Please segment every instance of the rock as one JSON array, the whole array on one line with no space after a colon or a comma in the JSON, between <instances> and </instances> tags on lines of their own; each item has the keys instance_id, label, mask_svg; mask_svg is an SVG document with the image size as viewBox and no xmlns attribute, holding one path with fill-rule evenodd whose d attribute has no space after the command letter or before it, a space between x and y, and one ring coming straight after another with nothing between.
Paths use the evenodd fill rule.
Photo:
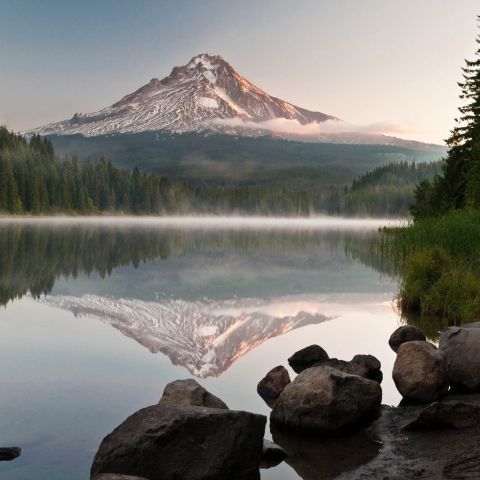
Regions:
<instances>
[{"instance_id":1,"label":"rock","mask_svg":"<svg viewBox=\"0 0 480 480\"><path fill-rule=\"evenodd\" d=\"M436 400L446 393L448 389L447 370L446 358L444 352L436 348L433 344L422 341L410 341L400 345L397 355L393 370L393 379L398 390L406 400L414 402L431 402Z\"/></svg>"},{"instance_id":2,"label":"rock","mask_svg":"<svg viewBox=\"0 0 480 480\"><path fill-rule=\"evenodd\" d=\"M91 478L103 473L114 473L144 477L150 480L176 480L180 479L199 480L223 480L227 478L234 480L258 480L266 420L264 416L241 411L234 411L193 406L175 406L165 402L138 411L128 418L103 440L95 456L91 471Z\"/></svg>"},{"instance_id":3,"label":"rock","mask_svg":"<svg viewBox=\"0 0 480 480\"><path fill-rule=\"evenodd\" d=\"M389 344L393 351L397 352L401 344L411 341L426 341L426 337L422 331L418 328L414 326L410 325L400 327L392 333L389 340Z\"/></svg>"},{"instance_id":4,"label":"rock","mask_svg":"<svg viewBox=\"0 0 480 480\"><path fill-rule=\"evenodd\" d=\"M275 443L264 438L263 445L262 458L260 466L265 469L277 466L278 465L287 458L287 454L283 448Z\"/></svg>"},{"instance_id":5,"label":"rock","mask_svg":"<svg viewBox=\"0 0 480 480\"><path fill-rule=\"evenodd\" d=\"M92 480L149 480L142 477L134 476L117 474L113 474L107 473L109 474L102 474L98 476L97 476Z\"/></svg>"},{"instance_id":6,"label":"rock","mask_svg":"<svg viewBox=\"0 0 480 480\"><path fill-rule=\"evenodd\" d=\"M371 355L356 355L351 361L347 362L348 361L339 360L335 358L326 360L322 362L318 362L316 365L322 365L331 367L349 374L356 375L381 383L383 379L383 375L381 371L381 363L377 358Z\"/></svg>"},{"instance_id":7,"label":"rock","mask_svg":"<svg viewBox=\"0 0 480 480\"><path fill-rule=\"evenodd\" d=\"M264 378L257 384L257 392L264 401L272 408L276 400L287 384L288 385L291 381L288 371L282 366L277 366L268 372Z\"/></svg>"},{"instance_id":8,"label":"rock","mask_svg":"<svg viewBox=\"0 0 480 480\"><path fill-rule=\"evenodd\" d=\"M321 347L317 345L311 345L298 351L291 356L288 360L289 364L296 373L299 373L317 363L328 359L329 357L325 350Z\"/></svg>"},{"instance_id":9,"label":"rock","mask_svg":"<svg viewBox=\"0 0 480 480\"><path fill-rule=\"evenodd\" d=\"M468 327L452 327L443 332L440 337L439 348L445 352L447 365L447 372L449 383L453 390L464 392L473 392L480 391L480 329L473 324Z\"/></svg>"},{"instance_id":10,"label":"rock","mask_svg":"<svg viewBox=\"0 0 480 480\"><path fill-rule=\"evenodd\" d=\"M453 400L447 401L435 402L421 410L416 418L405 426L404 429L409 430L436 428L445 427L459 429L471 427L480 424L480 407L476 404Z\"/></svg>"},{"instance_id":11,"label":"rock","mask_svg":"<svg viewBox=\"0 0 480 480\"><path fill-rule=\"evenodd\" d=\"M328 366L316 366L303 371L297 376L291 384L287 385L276 401L270 417L272 423L288 429L303 431L315 431L328 434L350 431L367 424L378 416L382 395L381 387L378 382L342 372Z\"/></svg>"},{"instance_id":12,"label":"rock","mask_svg":"<svg viewBox=\"0 0 480 480\"><path fill-rule=\"evenodd\" d=\"M201 406L209 408L228 409L227 405L220 399L209 392L196 381L192 379L187 379L185 380L176 380L166 385L160 403L182 406Z\"/></svg>"},{"instance_id":13,"label":"rock","mask_svg":"<svg viewBox=\"0 0 480 480\"><path fill-rule=\"evenodd\" d=\"M18 447L10 447L6 448L0 448L0 461L9 461L13 460L21 455L22 449Z\"/></svg>"}]
</instances>

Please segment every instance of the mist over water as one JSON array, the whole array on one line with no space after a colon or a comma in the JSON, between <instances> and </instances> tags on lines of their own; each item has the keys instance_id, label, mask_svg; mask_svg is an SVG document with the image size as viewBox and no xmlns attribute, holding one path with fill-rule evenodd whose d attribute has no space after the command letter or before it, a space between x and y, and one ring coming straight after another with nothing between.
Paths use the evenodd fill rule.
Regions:
<instances>
[{"instance_id":1,"label":"mist over water","mask_svg":"<svg viewBox=\"0 0 480 480\"><path fill-rule=\"evenodd\" d=\"M96 225L109 226L175 228L190 229L211 229L222 230L226 229L279 230L364 230L375 229L385 226L394 226L406 221L405 219L378 218L352 218L328 216L296 217L229 216L96 216L55 216L23 217L0 217L0 225L5 224L34 224L58 226L67 225Z\"/></svg>"}]
</instances>

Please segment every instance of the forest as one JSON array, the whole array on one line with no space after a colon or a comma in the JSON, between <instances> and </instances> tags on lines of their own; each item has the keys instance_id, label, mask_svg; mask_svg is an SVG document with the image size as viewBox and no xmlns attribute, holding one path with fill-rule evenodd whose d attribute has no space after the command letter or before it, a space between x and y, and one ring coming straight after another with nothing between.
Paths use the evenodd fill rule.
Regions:
<instances>
[{"instance_id":1,"label":"forest","mask_svg":"<svg viewBox=\"0 0 480 480\"><path fill-rule=\"evenodd\" d=\"M140 215L194 214L252 214L275 215L309 215L317 213L326 213L340 215L370 215L403 216L408 215L408 208L413 198L413 189L418 182L431 179L439 172L440 162L417 163L411 162L395 162L378 167L355 180L350 187L335 182L327 188L322 183L316 191L293 182L288 188L274 188L270 185L191 183L140 171L137 166L131 170L117 166L103 158L96 160L81 160L65 155L56 155L51 140L34 135L28 140L1 127L0 132L0 212L7 214L47 214L64 213L71 214L120 213ZM307 167L305 175L310 174Z\"/></svg>"}]
</instances>

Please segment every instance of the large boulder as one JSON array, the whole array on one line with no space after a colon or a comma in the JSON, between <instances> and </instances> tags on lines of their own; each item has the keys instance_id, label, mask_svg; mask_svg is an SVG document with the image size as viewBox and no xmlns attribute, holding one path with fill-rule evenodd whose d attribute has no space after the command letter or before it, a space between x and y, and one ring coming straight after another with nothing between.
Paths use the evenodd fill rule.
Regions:
<instances>
[{"instance_id":1,"label":"large boulder","mask_svg":"<svg viewBox=\"0 0 480 480\"><path fill-rule=\"evenodd\" d=\"M276 401L270 417L272 424L289 429L303 431L316 431L321 433L332 434L352 430L365 425L378 416L380 407L382 395L381 387L378 382L345 373L328 366L319 365L305 370L296 377L293 382L287 385Z\"/></svg>"},{"instance_id":2,"label":"large boulder","mask_svg":"<svg viewBox=\"0 0 480 480\"><path fill-rule=\"evenodd\" d=\"M415 419L407 424L404 428L407 430L413 430L439 428L450 428L459 429L468 428L480 424L480 406L476 404L472 403L455 400L435 402L429 405L420 411Z\"/></svg>"},{"instance_id":3,"label":"large boulder","mask_svg":"<svg viewBox=\"0 0 480 480\"><path fill-rule=\"evenodd\" d=\"M447 368L447 364L445 354L442 350L437 349L433 344L423 341L412 341L401 344L399 348L393 370L393 379L398 390L406 400L414 402L432 402L436 400L446 393L448 389Z\"/></svg>"},{"instance_id":4,"label":"large boulder","mask_svg":"<svg viewBox=\"0 0 480 480\"><path fill-rule=\"evenodd\" d=\"M291 356L288 360L289 364L296 373L299 373L306 369L311 367L315 364L323 361L328 359L329 357L325 350L318 345L313 344L298 351Z\"/></svg>"},{"instance_id":5,"label":"large boulder","mask_svg":"<svg viewBox=\"0 0 480 480\"><path fill-rule=\"evenodd\" d=\"M401 344L411 341L426 341L426 337L422 331L416 327L411 325L407 325L400 327L392 333L389 340L389 344L393 351L397 352Z\"/></svg>"},{"instance_id":6,"label":"large boulder","mask_svg":"<svg viewBox=\"0 0 480 480\"><path fill-rule=\"evenodd\" d=\"M203 406L209 408L228 409L227 405L220 399L209 392L193 379L188 379L184 380L176 380L166 385L160 403L181 406Z\"/></svg>"},{"instance_id":7,"label":"large boulder","mask_svg":"<svg viewBox=\"0 0 480 480\"><path fill-rule=\"evenodd\" d=\"M461 328L457 327L452 327L443 332L440 337L439 348L445 352L447 365L447 374L450 385L454 390L464 392L473 392L480 391L480 328L476 325L472 325Z\"/></svg>"},{"instance_id":8,"label":"large boulder","mask_svg":"<svg viewBox=\"0 0 480 480\"><path fill-rule=\"evenodd\" d=\"M176 480L180 479L199 480L223 480L227 478L234 480L258 480L266 420L264 416L246 412L190 406L175 406L164 402L138 411L128 418L103 440L95 456L91 471L91 479L103 473L114 473L144 477L150 480Z\"/></svg>"},{"instance_id":9,"label":"large boulder","mask_svg":"<svg viewBox=\"0 0 480 480\"><path fill-rule=\"evenodd\" d=\"M276 400L287 384L288 385L291 381L288 371L282 366L277 366L268 372L264 378L257 384L257 392L264 401L272 408Z\"/></svg>"},{"instance_id":10,"label":"large boulder","mask_svg":"<svg viewBox=\"0 0 480 480\"><path fill-rule=\"evenodd\" d=\"M8 447L4 448L0 448L0 461L9 461L13 460L21 455L22 449L18 447Z\"/></svg>"}]
</instances>

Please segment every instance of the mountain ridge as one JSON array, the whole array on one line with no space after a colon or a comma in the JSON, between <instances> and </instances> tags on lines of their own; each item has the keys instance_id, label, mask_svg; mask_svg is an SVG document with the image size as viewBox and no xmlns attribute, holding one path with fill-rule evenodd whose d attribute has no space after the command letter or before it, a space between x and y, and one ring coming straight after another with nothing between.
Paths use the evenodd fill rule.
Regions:
<instances>
[{"instance_id":1,"label":"mountain ridge","mask_svg":"<svg viewBox=\"0 0 480 480\"><path fill-rule=\"evenodd\" d=\"M232 133L239 131L226 122L233 120L243 123L258 124L263 131L262 122L279 119L297 122L301 125L324 122L328 120L341 121L336 117L322 113L308 110L270 95L243 77L226 61L220 56L203 53L192 58L186 65L174 67L169 75L161 80L155 78L110 106L89 114L75 113L71 119L53 123L24 133L36 133L44 135L59 134L81 134L85 136L92 136L117 133L133 133L162 130L178 133L208 131Z\"/></svg>"}]
</instances>

